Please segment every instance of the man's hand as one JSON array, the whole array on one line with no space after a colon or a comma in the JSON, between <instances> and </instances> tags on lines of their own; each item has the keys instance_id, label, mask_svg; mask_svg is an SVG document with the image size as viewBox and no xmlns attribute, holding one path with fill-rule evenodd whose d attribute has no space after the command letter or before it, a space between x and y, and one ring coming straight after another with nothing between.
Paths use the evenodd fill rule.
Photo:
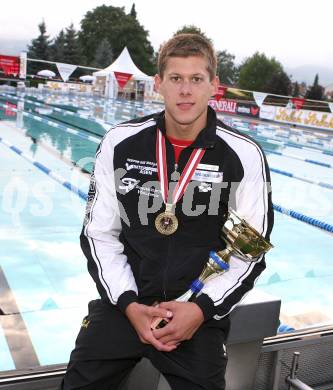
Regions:
<instances>
[{"instance_id":1,"label":"man's hand","mask_svg":"<svg viewBox=\"0 0 333 390\"><path fill-rule=\"evenodd\" d=\"M172 318L173 314L171 311L165 308L144 305L134 302L127 306L125 313L127 317L136 331L141 341L146 344L150 344L154 346L157 350L167 352L174 350L178 346L174 343L169 343L166 345L155 337L150 327L153 318L155 317Z\"/></svg>"},{"instance_id":2,"label":"man's hand","mask_svg":"<svg viewBox=\"0 0 333 390\"><path fill-rule=\"evenodd\" d=\"M185 340L190 340L195 333L204 321L203 313L197 304L190 302L183 302L172 301L166 302L159 303L159 308L171 311L173 315L171 320L164 328L152 330L155 338L165 345L176 345Z\"/></svg>"}]
</instances>

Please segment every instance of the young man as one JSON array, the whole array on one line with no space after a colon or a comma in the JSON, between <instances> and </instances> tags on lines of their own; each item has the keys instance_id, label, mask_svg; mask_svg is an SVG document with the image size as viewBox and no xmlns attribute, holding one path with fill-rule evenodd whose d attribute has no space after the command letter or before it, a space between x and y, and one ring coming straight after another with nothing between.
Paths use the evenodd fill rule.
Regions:
<instances>
[{"instance_id":1,"label":"young man","mask_svg":"<svg viewBox=\"0 0 333 390\"><path fill-rule=\"evenodd\" d=\"M270 180L268 168L262 151L254 141L226 126L216 118L215 112L208 106L208 101L217 91L216 58L211 44L198 35L183 34L174 37L163 46L159 55L158 74L155 79L157 88L164 98L166 111L116 126L106 134L97 151L94 172L91 179L86 217L81 237L81 246L88 260L88 269L96 283L101 299L89 303L89 315L84 319L63 383L63 389L116 389L119 383L143 356L148 357L175 390L223 389L226 358L223 345L228 331L228 315L250 289L266 265L262 256L252 263L245 262L238 257L232 256L229 271L207 282L199 295L188 302L175 301L199 275L207 262L209 250L221 250L226 246L221 238L221 228L225 222L229 204L242 217L268 239L273 223L272 203L267 184ZM168 320L166 327L151 330L151 325L157 316Z\"/></svg>"}]
</instances>

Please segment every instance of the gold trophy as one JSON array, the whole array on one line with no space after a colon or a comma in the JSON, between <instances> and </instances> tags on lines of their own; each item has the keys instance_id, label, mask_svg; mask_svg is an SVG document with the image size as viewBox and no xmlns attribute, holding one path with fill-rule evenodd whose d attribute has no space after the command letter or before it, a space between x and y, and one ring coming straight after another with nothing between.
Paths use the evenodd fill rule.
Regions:
<instances>
[{"instance_id":1,"label":"gold trophy","mask_svg":"<svg viewBox=\"0 0 333 390\"><path fill-rule=\"evenodd\" d=\"M211 279L229 270L229 262L231 254L237 254L241 260L248 262L257 261L257 258L271 249L273 245L243 219L239 217L233 209L229 208L227 220L222 228L222 233L221 238L226 242L226 248L220 251L210 251L208 260L199 278L193 281L188 291L176 299L177 302L188 302L194 294L198 295L206 282ZM155 318L152 322L151 329L156 329L164 327L170 320L161 318Z\"/></svg>"}]
</instances>

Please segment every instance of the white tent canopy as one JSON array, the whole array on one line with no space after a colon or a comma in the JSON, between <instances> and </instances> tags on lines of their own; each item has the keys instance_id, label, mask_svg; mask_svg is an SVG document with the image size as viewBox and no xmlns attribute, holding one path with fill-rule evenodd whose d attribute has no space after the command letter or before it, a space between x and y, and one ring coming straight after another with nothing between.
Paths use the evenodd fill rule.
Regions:
<instances>
[{"instance_id":1,"label":"white tent canopy","mask_svg":"<svg viewBox=\"0 0 333 390\"><path fill-rule=\"evenodd\" d=\"M143 81L147 80L151 80L151 76L149 76L142 72L134 63L128 51L127 47L125 47L117 59L110 65L106 68L102 70L93 73L94 76L106 76L115 72L119 72L132 74L134 79Z\"/></svg>"}]
</instances>

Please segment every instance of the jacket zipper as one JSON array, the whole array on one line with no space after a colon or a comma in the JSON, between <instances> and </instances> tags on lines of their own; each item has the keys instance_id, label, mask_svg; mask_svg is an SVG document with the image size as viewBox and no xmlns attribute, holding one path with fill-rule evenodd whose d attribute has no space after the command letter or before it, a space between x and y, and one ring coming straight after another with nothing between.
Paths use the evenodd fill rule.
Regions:
<instances>
[{"instance_id":1,"label":"jacket zipper","mask_svg":"<svg viewBox=\"0 0 333 390\"><path fill-rule=\"evenodd\" d=\"M164 268L163 277L163 293L164 301L166 301L168 300L167 295L167 277L170 261L171 255L173 251L175 239L174 238L174 234L167 238L169 239L167 254L166 259L166 263Z\"/></svg>"},{"instance_id":2,"label":"jacket zipper","mask_svg":"<svg viewBox=\"0 0 333 390\"><path fill-rule=\"evenodd\" d=\"M165 301L167 301L167 276L172 252L174 252L173 248L174 248L175 237L176 231L175 233L168 237L166 238L169 240L168 244L166 257L165 261L165 265L163 273L163 284L162 282L163 288L163 296ZM169 152L169 156L171 156L171 160L170 164L167 164L169 173L168 175L168 179L169 183L176 172L177 175L178 171L178 164L175 162L174 157L174 151L173 147L167 139L166 138L167 147L167 151L169 148L170 154ZM170 172L171 167L173 167L175 171ZM176 204L175 207L176 209Z\"/></svg>"}]
</instances>

